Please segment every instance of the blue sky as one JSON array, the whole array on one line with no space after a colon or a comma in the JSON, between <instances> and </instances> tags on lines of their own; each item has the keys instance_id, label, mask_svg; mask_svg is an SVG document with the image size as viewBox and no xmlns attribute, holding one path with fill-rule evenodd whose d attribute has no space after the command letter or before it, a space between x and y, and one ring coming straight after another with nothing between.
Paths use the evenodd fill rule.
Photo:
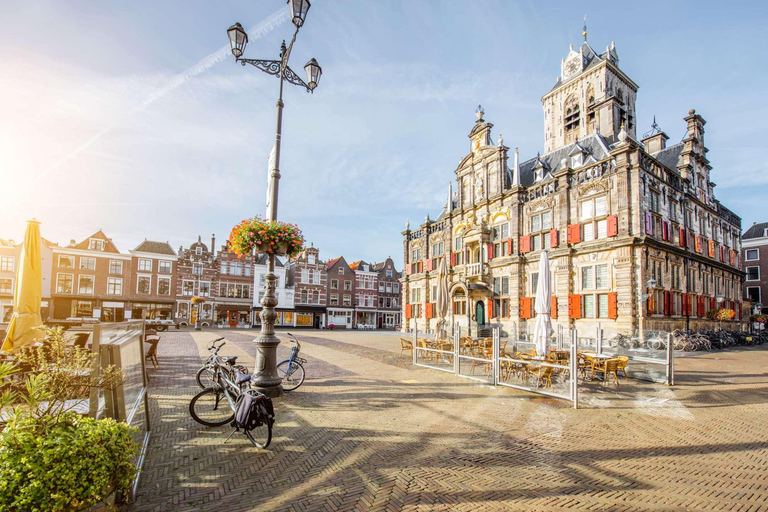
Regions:
<instances>
[{"instance_id":1,"label":"blue sky","mask_svg":"<svg viewBox=\"0 0 768 512\"><path fill-rule=\"evenodd\" d=\"M315 0L295 46L290 65L303 76L303 65L314 56L324 69L320 85L313 95L287 85L278 218L299 224L325 260L342 254L349 260L402 259L402 231L407 217L415 225L440 212L457 163L469 152L468 135L479 103L507 146L518 147L524 160L543 150L543 117L539 98L552 87L570 43L580 44L583 15L587 12L590 43L598 52L615 40L622 68L640 87L637 100L638 134L649 129L653 116L675 144L685 135L683 118L692 107L707 120L706 137L717 199L743 217L743 227L768 219L764 204L768 187L765 128L768 113L767 8L764 3L654 2L607 7L604 2L506 2ZM292 29L283 0L122 2L6 0L0 4L0 63L0 184L5 200L0 203L0 237L22 239L25 218L37 217L44 237L65 244L102 228L126 252L145 238L169 241L174 249L215 233L222 244L234 222L264 212L267 160L274 138L277 79L235 64L227 49L226 27L239 20L247 29L261 25L261 35L246 48L247 58L276 58L281 40L290 38Z\"/></svg>"}]
</instances>

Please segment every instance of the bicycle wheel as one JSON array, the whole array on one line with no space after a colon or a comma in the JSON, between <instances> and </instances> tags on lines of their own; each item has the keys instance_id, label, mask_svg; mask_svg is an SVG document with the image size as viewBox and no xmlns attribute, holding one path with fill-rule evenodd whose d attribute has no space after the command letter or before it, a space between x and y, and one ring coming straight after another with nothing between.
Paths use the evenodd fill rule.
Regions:
<instances>
[{"instance_id":1,"label":"bicycle wheel","mask_svg":"<svg viewBox=\"0 0 768 512\"><path fill-rule=\"evenodd\" d=\"M203 389L210 387L214 384L214 369L207 365L200 368L197 372L196 377L196 381L199 387Z\"/></svg>"},{"instance_id":2,"label":"bicycle wheel","mask_svg":"<svg viewBox=\"0 0 768 512\"><path fill-rule=\"evenodd\" d=\"M193 419L199 423L208 426L220 426L231 422L234 418L234 413L230 407L226 397L222 389L210 387L203 390L193 397L189 406L189 411Z\"/></svg>"},{"instance_id":3,"label":"bicycle wheel","mask_svg":"<svg viewBox=\"0 0 768 512\"><path fill-rule=\"evenodd\" d=\"M305 371L303 365L297 361L285 360L277 365L277 371L283 382L283 389L286 391L291 391L297 389L303 382L305 378Z\"/></svg>"},{"instance_id":4,"label":"bicycle wheel","mask_svg":"<svg viewBox=\"0 0 768 512\"><path fill-rule=\"evenodd\" d=\"M250 431L244 430L246 437L250 440L252 444L260 448L266 448L270 445L272 437L272 433L273 421L270 421L258 427L257 427Z\"/></svg>"}]
</instances>

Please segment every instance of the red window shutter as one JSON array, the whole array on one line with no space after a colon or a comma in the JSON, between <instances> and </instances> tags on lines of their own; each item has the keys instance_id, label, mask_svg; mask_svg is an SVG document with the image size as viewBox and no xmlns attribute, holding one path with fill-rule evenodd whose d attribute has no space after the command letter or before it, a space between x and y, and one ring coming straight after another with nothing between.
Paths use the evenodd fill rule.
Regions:
<instances>
[{"instance_id":1,"label":"red window shutter","mask_svg":"<svg viewBox=\"0 0 768 512\"><path fill-rule=\"evenodd\" d=\"M731 250L730 253L730 265L733 266L735 265L735 251Z\"/></svg>"},{"instance_id":2,"label":"red window shutter","mask_svg":"<svg viewBox=\"0 0 768 512\"><path fill-rule=\"evenodd\" d=\"M567 243L571 244L575 244L580 242L580 224L573 224L568 226L568 232Z\"/></svg>"},{"instance_id":3,"label":"red window shutter","mask_svg":"<svg viewBox=\"0 0 768 512\"><path fill-rule=\"evenodd\" d=\"M557 319L558 317L557 304L557 297L553 295L552 297L551 306L551 315L550 315L552 319Z\"/></svg>"},{"instance_id":4,"label":"red window shutter","mask_svg":"<svg viewBox=\"0 0 768 512\"><path fill-rule=\"evenodd\" d=\"M708 243L708 255L710 258L714 258L715 248L714 250L715 243L713 240L709 240Z\"/></svg>"},{"instance_id":5,"label":"red window shutter","mask_svg":"<svg viewBox=\"0 0 768 512\"><path fill-rule=\"evenodd\" d=\"M569 315L569 319L577 319L581 318L581 296L576 294L572 294L574 295L569 295L568 302Z\"/></svg>"},{"instance_id":6,"label":"red window shutter","mask_svg":"<svg viewBox=\"0 0 768 512\"><path fill-rule=\"evenodd\" d=\"M405 275L410 275L411 273L411 266L410 264L406 264L405 267Z\"/></svg>"},{"instance_id":7,"label":"red window shutter","mask_svg":"<svg viewBox=\"0 0 768 512\"><path fill-rule=\"evenodd\" d=\"M669 316L670 314L670 291L666 290L665 289L664 294L663 312L665 316Z\"/></svg>"},{"instance_id":8,"label":"red window shutter","mask_svg":"<svg viewBox=\"0 0 768 512\"><path fill-rule=\"evenodd\" d=\"M513 251L513 243L511 237L507 242L508 246L507 249L507 253L508 255L512 255Z\"/></svg>"},{"instance_id":9,"label":"red window shutter","mask_svg":"<svg viewBox=\"0 0 768 512\"><path fill-rule=\"evenodd\" d=\"M685 238L685 231L684 227L680 227L679 230L679 245L682 247L686 247Z\"/></svg>"},{"instance_id":10,"label":"red window shutter","mask_svg":"<svg viewBox=\"0 0 768 512\"><path fill-rule=\"evenodd\" d=\"M688 306L688 294L686 293L682 293L681 297L682 307L682 314L685 315L689 315Z\"/></svg>"},{"instance_id":11,"label":"red window shutter","mask_svg":"<svg viewBox=\"0 0 768 512\"><path fill-rule=\"evenodd\" d=\"M411 319L412 317L412 305L410 304L406 304L405 307L405 313L406 319Z\"/></svg>"},{"instance_id":12,"label":"red window shutter","mask_svg":"<svg viewBox=\"0 0 768 512\"><path fill-rule=\"evenodd\" d=\"M559 244L559 231L556 229L551 229L550 232L550 248L557 248Z\"/></svg>"},{"instance_id":13,"label":"red window shutter","mask_svg":"<svg viewBox=\"0 0 768 512\"><path fill-rule=\"evenodd\" d=\"M666 222L667 221L662 221L662 240L666 241L668 238L668 228Z\"/></svg>"},{"instance_id":14,"label":"red window shutter","mask_svg":"<svg viewBox=\"0 0 768 512\"><path fill-rule=\"evenodd\" d=\"M488 259L489 260L493 259L493 245L492 243L488 243L487 245Z\"/></svg>"},{"instance_id":15,"label":"red window shutter","mask_svg":"<svg viewBox=\"0 0 768 512\"><path fill-rule=\"evenodd\" d=\"M716 302L715 297L710 297L710 310L715 310L715 306Z\"/></svg>"},{"instance_id":16,"label":"red window shutter","mask_svg":"<svg viewBox=\"0 0 768 512\"><path fill-rule=\"evenodd\" d=\"M452 252L450 254L450 264L452 267L456 265L456 253Z\"/></svg>"},{"instance_id":17,"label":"red window shutter","mask_svg":"<svg viewBox=\"0 0 768 512\"><path fill-rule=\"evenodd\" d=\"M617 299L617 293L613 292L608 294L608 317L615 320L618 316Z\"/></svg>"},{"instance_id":18,"label":"red window shutter","mask_svg":"<svg viewBox=\"0 0 768 512\"><path fill-rule=\"evenodd\" d=\"M607 218L607 236L609 237L618 236L618 215L612 215Z\"/></svg>"},{"instance_id":19,"label":"red window shutter","mask_svg":"<svg viewBox=\"0 0 768 512\"><path fill-rule=\"evenodd\" d=\"M487 306L488 318L490 319L494 318L493 313L493 299L487 299Z\"/></svg>"},{"instance_id":20,"label":"red window shutter","mask_svg":"<svg viewBox=\"0 0 768 512\"><path fill-rule=\"evenodd\" d=\"M530 252L530 237L531 236L528 235L520 237L520 253L522 254Z\"/></svg>"}]
</instances>

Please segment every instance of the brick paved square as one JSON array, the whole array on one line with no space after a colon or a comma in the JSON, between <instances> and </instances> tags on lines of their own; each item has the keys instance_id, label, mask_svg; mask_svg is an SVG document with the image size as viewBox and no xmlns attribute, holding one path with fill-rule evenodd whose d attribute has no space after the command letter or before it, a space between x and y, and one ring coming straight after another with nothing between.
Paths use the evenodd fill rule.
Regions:
<instances>
[{"instance_id":1,"label":"brick paved square","mask_svg":"<svg viewBox=\"0 0 768 512\"><path fill-rule=\"evenodd\" d=\"M411 366L409 356L401 354L395 333L301 331L302 355L308 359L306 384L276 402L275 438L268 451L256 449L242 435L221 446L228 429L202 427L191 419L186 408L197 388L193 376L205 352L205 343L222 334L229 342L222 351L252 365L256 331L165 332L158 350L161 368L150 372L152 435L133 511L198 510L232 511L457 510L768 510L768 442L765 435L768 416L768 350L761 347L717 352L677 359L677 385L671 389L661 385L629 383L584 394L584 409L574 411L560 402L513 390L486 386L442 372ZM288 343L279 346L279 356L288 356Z\"/></svg>"}]
</instances>

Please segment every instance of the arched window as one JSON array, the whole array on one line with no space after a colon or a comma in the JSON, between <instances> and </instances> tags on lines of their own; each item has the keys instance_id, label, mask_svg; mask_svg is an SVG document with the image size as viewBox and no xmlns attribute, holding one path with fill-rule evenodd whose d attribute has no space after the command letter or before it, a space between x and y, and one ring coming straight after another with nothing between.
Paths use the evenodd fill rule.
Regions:
<instances>
[{"instance_id":1,"label":"arched window","mask_svg":"<svg viewBox=\"0 0 768 512\"><path fill-rule=\"evenodd\" d=\"M306 304L308 303L308 291L306 290L302 290L301 293L301 303Z\"/></svg>"},{"instance_id":2,"label":"arched window","mask_svg":"<svg viewBox=\"0 0 768 512\"><path fill-rule=\"evenodd\" d=\"M563 108L564 114L563 122L564 132L564 143L567 144L574 141L578 136L578 129L580 122L580 106L576 95L573 94L565 100Z\"/></svg>"},{"instance_id":3,"label":"arched window","mask_svg":"<svg viewBox=\"0 0 768 512\"><path fill-rule=\"evenodd\" d=\"M316 290L312 292L313 301L312 299L312 302L314 304L319 304L319 291Z\"/></svg>"},{"instance_id":4,"label":"arched window","mask_svg":"<svg viewBox=\"0 0 768 512\"><path fill-rule=\"evenodd\" d=\"M596 119L596 114L593 106L595 103L595 93L594 88L591 83L587 88L586 96L587 100L587 115L586 119L587 127L587 133L591 133L594 132Z\"/></svg>"}]
</instances>

